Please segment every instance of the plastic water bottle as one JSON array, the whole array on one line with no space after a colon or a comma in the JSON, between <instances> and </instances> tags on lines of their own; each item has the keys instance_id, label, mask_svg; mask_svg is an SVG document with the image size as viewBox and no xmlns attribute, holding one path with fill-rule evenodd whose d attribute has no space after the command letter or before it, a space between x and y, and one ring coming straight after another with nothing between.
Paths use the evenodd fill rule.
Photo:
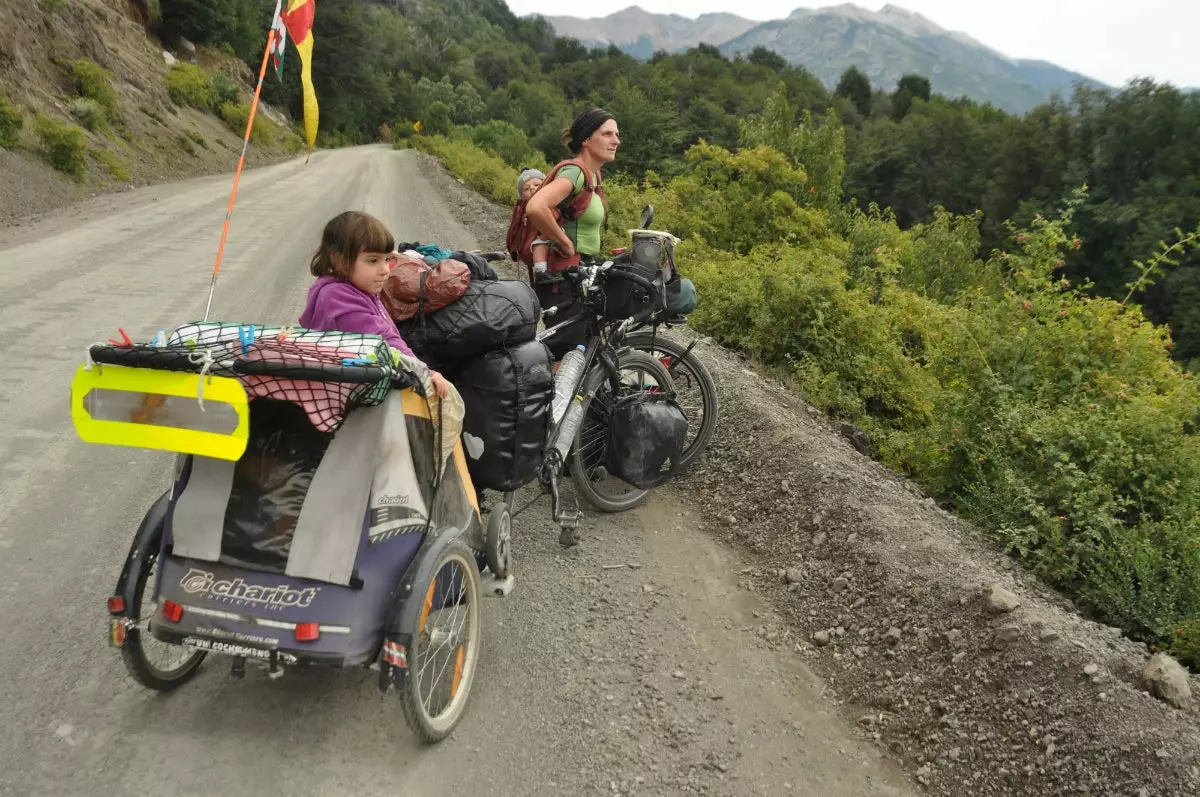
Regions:
<instances>
[{"instance_id":1,"label":"plastic water bottle","mask_svg":"<svg viewBox=\"0 0 1200 797\"><path fill-rule=\"evenodd\" d=\"M585 360L584 352L586 346L580 345L563 357L555 378L555 392L552 402L552 422L558 424L563 418L569 403L577 392L577 382L582 372Z\"/></svg>"},{"instance_id":2,"label":"plastic water bottle","mask_svg":"<svg viewBox=\"0 0 1200 797\"><path fill-rule=\"evenodd\" d=\"M562 423L559 428L554 446L558 451L564 463L568 454L575 441L575 437L583 415L583 401L582 396L576 395L570 401Z\"/></svg>"}]
</instances>

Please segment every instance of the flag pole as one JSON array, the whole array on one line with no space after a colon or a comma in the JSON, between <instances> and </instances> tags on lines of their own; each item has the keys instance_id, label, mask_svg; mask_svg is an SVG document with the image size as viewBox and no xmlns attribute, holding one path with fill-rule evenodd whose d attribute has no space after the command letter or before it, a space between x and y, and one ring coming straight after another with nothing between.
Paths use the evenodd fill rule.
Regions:
<instances>
[{"instance_id":1,"label":"flag pole","mask_svg":"<svg viewBox=\"0 0 1200 797\"><path fill-rule=\"evenodd\" d=\"M221 239L218 248L204 317L204 321L208 320L231 220L232 213L249 144L252 128L255 118L268 61L274 45L277 32L273 24L270 29L244 134L243 145L237 166L231 193L225 216ZM282 0L277 0L275 14L278 18Z\"/></svg>"}]
</instances>

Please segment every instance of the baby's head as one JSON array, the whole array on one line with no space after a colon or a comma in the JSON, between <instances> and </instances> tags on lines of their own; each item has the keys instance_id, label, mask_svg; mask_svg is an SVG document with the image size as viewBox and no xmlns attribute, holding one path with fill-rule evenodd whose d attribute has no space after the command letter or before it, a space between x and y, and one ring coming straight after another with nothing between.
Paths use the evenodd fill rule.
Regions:
<instances>
[{"instance_id":1,"label":"baby's head","mask_svg":"<svg viewBox=\"0 0 1200 797\"><path fill-rule=\"evenodd\" d=\"M317 277L329 275L352 284L365 293L376 294L382 291L395 260L395 239L384 224L374 216L360 211L346 211L331 219L324 228L320 245L310 264L311 273Z\"/></svg>"},{"instance_id":2,"label":"baby's head","mask_svg":"<svg viewBox=\"0 0 1200 797\"><path fill-rule=\"evenodd\" d=\"M542 172L533 168L523 168L517 181L517 190L519 199L526 202L538 189L544 182L546 175Z\"/></svg>"}]
</instances>

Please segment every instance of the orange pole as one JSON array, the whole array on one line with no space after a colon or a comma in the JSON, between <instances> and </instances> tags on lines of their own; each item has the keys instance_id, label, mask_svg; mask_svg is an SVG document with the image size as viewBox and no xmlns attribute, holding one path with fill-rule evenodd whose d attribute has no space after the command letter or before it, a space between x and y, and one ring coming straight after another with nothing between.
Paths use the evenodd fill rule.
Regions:
<instances>
[{"instance_id":1,"label":"orange pole","mask_svg":"<svg viewBox=\"0 0 1200 797\"><path fill-rule=\"evenodd\" d=\"M231 218L249 143L253 125L269 58L276 36L276 32L273 26L269 32L266 47L258 75L257 82L244 135L243 146L238 162L233 185L225 217L222 234L216 257L204 319L208 320L229 229Z\"/></svg>"}]
</instances>

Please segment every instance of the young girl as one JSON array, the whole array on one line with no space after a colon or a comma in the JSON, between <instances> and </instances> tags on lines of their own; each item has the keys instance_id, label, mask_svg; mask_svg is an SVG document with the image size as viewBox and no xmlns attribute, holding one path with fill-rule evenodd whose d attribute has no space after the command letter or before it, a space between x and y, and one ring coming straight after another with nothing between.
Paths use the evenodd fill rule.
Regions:
<instances>
[{"instance_id":1,"label":"young girl","mask_svg":"<svg viewBox=\"0 0 1200 797\"><path fill-rule=\"evenodd\" d=\"M310 264L310 272L319 279L309 288L306 306L298 321L304 328L321 331L337 331L379 335L393 348L410 357L416 358L410 347L402 339L395 324L386 311L379 297L395 259L395 240L380 220L364 212L347 211L331 219L325 227L319 247ZM431 380L438 396L445 399L449 394L449 384L441 374L431 370Z\"/></svg>"}]
</instances>

